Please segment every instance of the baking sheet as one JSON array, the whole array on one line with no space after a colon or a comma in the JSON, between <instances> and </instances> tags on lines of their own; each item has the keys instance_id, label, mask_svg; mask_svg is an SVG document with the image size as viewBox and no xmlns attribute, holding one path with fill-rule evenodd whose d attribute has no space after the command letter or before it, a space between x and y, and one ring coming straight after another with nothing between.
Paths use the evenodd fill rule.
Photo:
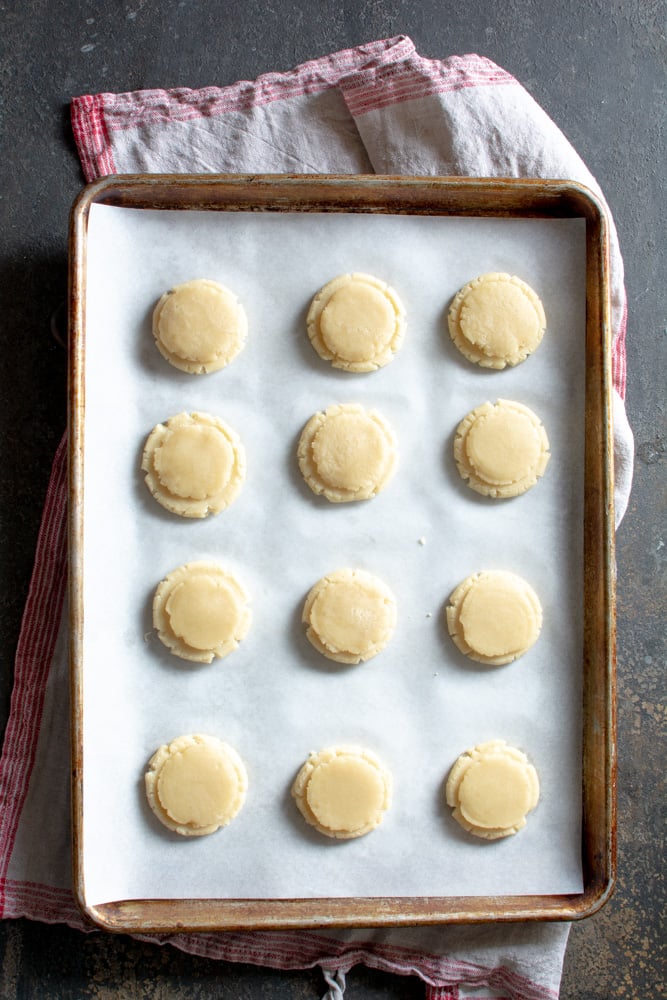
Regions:
<instances>
[{"instance_id":1,"label":"baking sheet","mask_svg":"<svg viewBox=\"0 0 667 1000\"><path fill-rule=\"evenodd\" d=\"M581 746L582 566L585 286L585 222L577 219L487 219L329 214L274 214L153 211L91 206L87 258L84 493L83 870L90 905L117 899L497 895L581 892ZM138 471L143 443L152 426L175 413L200 409L219 414L239 431L247 450L248 476L242 495L226 513L202 521L174 518L152 500ZM156 746L185 732L215 733L235 746L247 763L250 785L246 805L232 825L209 838L180 839L161 828L144 803L143 771ZM236 568L252 594L253 627L239 649L224 661L198 667L172 657L151 632L150 606L155 586L175 565L210 557ZM400 459L396 477L382 494L369 503L330 505L303 486L294 457L298 436L309 415L333 402L357 402L380 409L397 430ZM374 273L394 286L406 305L410 328L394 363L370 376L336 372L316 357L305 336L305 313L314 291L336 274L354 270ZM461 483L451 458L452 433L463 414L486 399L517 398L543 418L553 451L544 480L523 497L500 503L480 498ZM536 355L514 370L487 373L467 364L450 343L444 322L450 297L471 277L492 269L517 273L537 289L545 305L549 329ZM364 744L379 754L394 775L394 804L377 832L355 841L331 842L305 827L289 796L290 783L309 751L344 741ZM543 602L545 623L538 645L514 665L481 668L460 655L446 635L443 610L450 591L469 572L494 567L511 569L530 580ZM443 782L457 754L477 743L497 736L526 750L538 770L543 795L526 828L516 837L486 844L463 833L442 804ZM306 592L322 574L344 565L357 565L383 577L397 595L400 622L388 648L364 666L341 668L317 655L303 637L299 616ZM234 289L247 307L250 333L245 351L224 371L197 378L175 371L158 355L149 329L152 307L165 289L196 276L214 278Z\"/></svg>"}]
</instances>

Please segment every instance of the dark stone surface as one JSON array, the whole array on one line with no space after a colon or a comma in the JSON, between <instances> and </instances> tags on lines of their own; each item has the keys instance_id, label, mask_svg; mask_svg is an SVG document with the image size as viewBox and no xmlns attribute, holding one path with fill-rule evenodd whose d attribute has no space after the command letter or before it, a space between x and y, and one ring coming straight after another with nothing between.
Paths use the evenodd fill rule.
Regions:
<instances>
[{"instance_id":1,"label":"dark stone surface","mask_svg":"<svg viewBox=\"0 0 667 1000\"><path fill-rule=\"evenodd\" d=\"M666 315L664 165L667 49L665 0L567 0L559 6L545 0L480 0L474 5L445 0L379 0L313 3L309 0L248 0L243 4L186 0L3 0L1 41L0 334L2 341L2 463L0 517L0 564L3 576L0 603L0 720L9 712L13 660L51 458L65 425L65 354L52 338L51 319L66 297L66 236L68 209L82 182L68 123L68 101L75 94L161 86L223 84L290 66L328 51L399 33L410 34L422 55L437 58L476 50L513 73L557 122L599 180L615 216L625 258L629 298L628 411L637 441L637 468L631 507L618 535L619 809L619 882L614 898L598 915L573 927L564 974L562 1000L664 997L663 906L665 650L664 635L665 414L664 409ZM323 990L319 972L278 973L246 966L222 965L126 939L18 921L0 924L0 1000L37 997L96 998L315 997ZM423 996L420 983L356 969L347 994L358 998Z\"/></svg>"}]
</instances>

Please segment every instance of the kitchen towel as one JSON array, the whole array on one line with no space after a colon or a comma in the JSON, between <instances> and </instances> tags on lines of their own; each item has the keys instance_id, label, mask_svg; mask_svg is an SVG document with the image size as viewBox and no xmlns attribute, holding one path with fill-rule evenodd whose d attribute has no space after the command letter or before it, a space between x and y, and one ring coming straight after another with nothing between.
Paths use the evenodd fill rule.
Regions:
<instances>
[{"instance_id":1,"label":"kitchen towel","mask_svg":"<svg viewBox=\"0 0 667 1000\"><path fill-rule=\"evenodd\" d=\"M286 73L271 73L225 87L183 88L81 96L72 101L73 130L86 181L114 173L280 172L500 176L525 176L575 179L602 196L596 181L558 128L513 77L487 59L474 55L436 60L419 57L409 37L374 42L308 62ZM76 907L71 890L70 849L66 573L66 440L55 457L16 657L14 692L0 765L0 915L66 923L83 930L91 929ZM178 935L154 939L200 955L285 969L321 966L331 1000L343 997L346 973L357 963L423 979L427 1000L476 997L557 998L569 926L565 923L315 932L268 932ZM610 215L613 343L615 494L617 524L626 509L631 484L633 445L623 405L625 382L625 298L622 260Z\"/></svg>"}]
</instances>

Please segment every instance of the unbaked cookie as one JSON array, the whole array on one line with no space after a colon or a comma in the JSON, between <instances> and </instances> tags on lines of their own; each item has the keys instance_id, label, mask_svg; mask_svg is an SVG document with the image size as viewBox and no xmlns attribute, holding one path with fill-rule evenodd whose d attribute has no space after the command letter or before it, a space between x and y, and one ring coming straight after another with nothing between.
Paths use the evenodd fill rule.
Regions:
<instances>
[{"instance_id":1,"label":"unbaked cookie","mask_svg":"<svg viewBox=\"0 0 667 1000\"><path fill-rule=\"evenodd\" d=\"M391 804L392 786L391 776L375 754L361 747L342 746L328 748L311 754L298 773L292 788L292 794L300 811L307 822L324 835L338 839L351 839L367 834L379 825Z\"/></svg>"},{"instance_id":2,"label":"unbaked cookie","mask_svg":"<svg viewBox=\"0 0 667 1000\"><path fill-rule=\"evenodd\" d=\"M388 586L377 577L363 570L344 568L326 575L313 586L306 599L302 615L307 637L313 646L326 657L339 663L354 664L370 659L386 647L395 628L397 615L395 598Z\"/></svg>"},{"instance_id":3,"label":"unbaked cookie","mask_svg":"<svg viewBox=\"0 0 667 1000\"><path fill-rule=\"evenodd\" d=\"M550 459L549 442L544 426L537 415L525 405L514 401L500 399L494 404L486 402L466 415L457 427L454 443L454 456L460 475L472 489L483 495L494 498L507 498L519 496L531 488L543 474Z\"/></svg>"},{"instance_id":4,"label":"unbaked cookie","mask_svg":"<svg viewBox=\"0 0 667 1000\"><path fill-rule=\"evenodd\" d=\"M153 312L152 329L156 344L163 357L179 370L192 374L202 374L216 371L228 365L242 350L247 336L247 318L243 307L236 295L223 285L209 279L196 279L173 287L160 298Z\"/></svg>"},{"instance_id":5,"label":"unbaked cookie","mask_svg":"<svg viewBox=\"0 0 667 1000\"><path fill-rule=\"evenodd\" d=\"M482 571L468 577L451 594L446 611L448 631L458 649L473 660L493 666L508 664L526 653L536 642L542 628L542 609L538 596L530 585L521 577L508 571Z\"/></svg>"},{"instance_id":6,"label":"unbaked cookie","mask_svg":"<svg viewBox=\"0 0 667 1000\"><path fill-rule=\"evenodd\" d=\"M184 517L202 518L212 513L216 514L228 507L240 492L245 476L245 451L237 433L221 419L206 413L179 414L156 426L148 437L143 452L141 469L146 473L145 481L154 498L169 511Z\"/></svg>"},{"instance_id":7,"label":"unbaked cookie","mask_svg":"<svg viewBox=\"0 0 667 1000\"><path fill-rule=\"evenodd\" d=\"M145 789L149 805L162 824L171 830L184 836L200 836L212 833L231 822L241 809L245 801L248 783L247 773L243 761L233 748L216 737L198 734L181 736L160 747L151 758L145 776Z\"/></svg>"},{"instance_id":8,"label":"unbaked cookie","mask_svg":"<svg viewBox=\"0 0 667 1000\"><path fill-rule=\"evenodd\" d=\"M249 630L251 619L247 592L235 574L213 562L199 561L185 564L172 571L157 587L153 602L153 623L160 639L177 657L194 662L211 663L215 657L224 658L236 649Z\"/></svg>"},{"instance_id":9,"label":"unbaked cookie","mask_svg":"<svg viewBox=\"0 0 667 1000\"><path fill-rule=\"evenodd\" d=\"M448 315L449 332L454 344L467 359L483 367L500 369L520 363L539 346L546 328L546 318L541 300L532 288L518 277L504 273L488 273L478 277L464 286L453 299Z\"/></svg>"},{"instance_id":10,"label":"unbaked cookie","mask_svg":"<svg viewBox=\"0 0 667 1000\"><path fill-rule=\"evenodd\" d=\"M384 489L394 473L397 456L396 440L391 426L381 414L374 410L368 411L358 404L341 404L328 407L325 411L314 414L307 423L300 437L297 454L300 469L307 484L317 495L323 495L331 502L344 502L370 499Z\"/></svg>"},{"instance_id":11,"label":"unbaked cookie","mask_svg":"<svg viewBox=\"0 0 667 1000\"><path fill-rule=\"evenodd\" d=\"M405 330L405 310L397 293L382 280L364 273L343 274L329 282L314 296L307 315L308 335L318 355L335 367L351 372L369 372L384 366L391 361L401 345Z\"/></svg>"},{"instance_id":12,"label":"unbaked cookie","mask_svg":"<svg viewBox=\"0 0 667 1000\"><path fill-rule=\"evenodd\" d=\"M539 782L536 770L523 752L506 744L505 740L494 740L480 744L460 755L450 772L446 784L446 802L453 810L453 816L462 827L475 836L489 840L510 836L525 826L527 813L534 809L539 799Z\"/></svg>"}]
</instances>

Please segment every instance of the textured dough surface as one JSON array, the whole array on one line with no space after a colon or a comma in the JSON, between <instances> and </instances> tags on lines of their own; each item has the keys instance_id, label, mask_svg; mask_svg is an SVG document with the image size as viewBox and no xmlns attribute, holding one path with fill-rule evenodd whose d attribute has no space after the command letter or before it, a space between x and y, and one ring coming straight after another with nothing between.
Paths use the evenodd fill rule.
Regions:
<instances>
[{"instance_id":1,"label":"textured dough surface","mask_svg":"<svg viewBox=\"0 0 667 1000\"><path fill-rule=\"evenodd\" d=\"M488 273L478 277L464 286L453 299L448 315L449 332L454 344L467 359L483 367L501 369L521 363L539 346L546 328L546 319L542 303L535 291L519 277L503 273Z\"/></svg>"},{"instance_id":2,"label":"textured dough surface","mask_svg":"<svg viewBox=\"0 0 667 1000\"><path fill-rule=\"evenodd\" d=\"M351 372L370 372L390 362L401 345L405 330L405 310L397 293L385 282L369 274L353 273L339 276L327 283L314 297L307 315L307 329L309 338L319 356L336 367Z\"/></svg>"},{"instance_id":3,"label":"textured dough surface","mask_svg":"<svg viewBox=\"0 0 667 1000\"><path fill-rule=\"evenodd\" d=\"M215 657L224 658L236 649L249 630L251 620L247 592L236 575L229 570L213 562L199 561L185 564L172 571L157 587L153 602L153 623L160 639L177 657L194 662L211 663Z\"/></svg>"},{"instance_id":4,"label":"textured dough surface","mask_svg":"<svg viewBox=\"0 0 667 1000\"><path fill-rule=\"evenodd\" d=\"M206 413L195 412L179 414L156 426L149 435L144 448L141 467L145 474L145 481L152 495L164 508L183 517L200 518L219 513L232 503L240 491L245 478L245 450L236 432L220 418Z\"/></svg>"},{"instance_id":5,"label":"textured dough surface","mask_svg":"<svg viewBox=\"0 0 667 1000\"><path fill-rule=\"evenodd\" d=\"M536 770L523 752L506 744L505 740L494 740L480 744L460 755L449 773L445 791L447 804L453 809L453 816L464 829L478 837L491 840L510 836L525 826L527 813L534 809L539 799L539 782Z\"/></svg>"},{"instance_id":6,"label":"textured dough surface","mask_svg":"<svg viewBox=\"0 0 667 1000\"><path fill-rule=\"evenodd\" d=\"M466 415L457 427L454 443L454 457L460 475L473 490L485 496L503 499L519 496L534 486L545 471L550 458L548 436L539 418L529 407L515 401L500 399L494 404L486 402Z\"/></svg>"},{"instance_id":7,"label":"textured dough surface","mask_svg":"<svg viewBox=\"0 0 667 1000\"><path fill-rule=\"evenodd\" d=\"M374 410L368 411L359 404L337 404L313 415L303 429L298 445L297 456L300 469L305 481L314 493L325 496L330 502L336 503L371 499L385 488L395 470L397 455L396 440L391 426L381 414Z\"/></svg>"},{"instance_id":8,"label":"textured dough surface","mask_svg":"<svg viewBox=\"0 0 667 1000\"><path fill-rule=\"evenodd\" d=\"M235 294L223 285L208 279L195 279L172 288L161 297L154 309L152 327L156 345L163 357L179 370L192 374L202 374L217 371L229 364L242 351L247 335L247 319L245 311Z\"/></svg>"},{"instance_id":9,"label":"textured dough surface","mask_svg":"<svg viewBox=\"0 0 667 1000\"><path fill-rule=\"evenodd\" d=\"M379 825L391 804L392 784L391 776L375 754L364 748L352 746L329 747L311 755L300 770L292 787L292 796L306 821L324 835L338 839L351 839L367 834Z\"/></svg>"},{"instance_id":10,"label":"textured dough surface","mask_svg":"<svg viewBox=\"0 0 667 1000\"><path fill-rule=\"evenodd\" d=\"M459 650L473 660L489 665L503 665L514 661L528 651L536 642L542 628L542 609L538 596L530 585L518 575L507 571L483 571L467 577L452 593L446 611L448 631Z\"/></svg>"},{"instance_id":11,"label":"textured dough surface","mask_svg":"<svg viewBox=\"0 0 667 1000\"><path fill-rule=\"evenodd\" d=\"M389 587L377 577L363 570L344 568L326 575L313 586L305 601L302 617L307 637L316 650L335 662L353 664L368 660L384 649L390 639L396 624L396 601Z\"/></svg>"},{"instance_id":12,"label":"textured dough surface","mask_svg":"<svg viewBox=\"0 0 667 1000\"><path fill-rule=\"evenodd\" d=\"M162 824L182 836L200 836L209 834L226 825L236 816L244 804L248 782L246 769L239 755L232 747L215 737L199 734L181 736L159 748L151 758L145 777L145 789L149 805Z\"/></svg>"}]
</instances>

